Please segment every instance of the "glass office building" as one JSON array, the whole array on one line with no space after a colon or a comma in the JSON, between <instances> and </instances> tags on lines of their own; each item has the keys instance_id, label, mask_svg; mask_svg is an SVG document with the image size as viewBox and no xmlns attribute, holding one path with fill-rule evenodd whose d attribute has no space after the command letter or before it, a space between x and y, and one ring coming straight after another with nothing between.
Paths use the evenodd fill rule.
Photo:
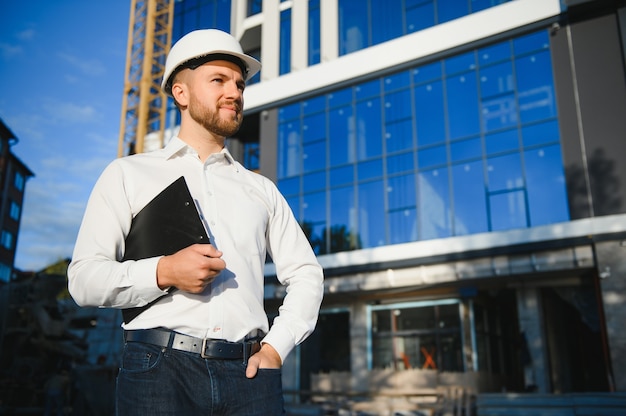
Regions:
<instances>
[{"instance_id":1,"label":"glass office building","mask_svg":"<svg viewBox=\"0 0 626 416\"><path fill-rule=\"evenodd\" d=\"M370 397L394 388L416 395L421 389L460 385L471 394L497 391L551 393L609 392L626 389L626 363L618 358L626 349L623 299L626 287L626 168L620 159L626 152L626 95L624 57L625 7L620 2L549 0L263 0L182 0L175 3L173 41L193 29L213 27L228 31L239 39L246 52L262 60L263 70L247 85L244 126L227 144L241 162L275 181L308 236L326 272L326 294L317 329L284 363L284 385L292 402L356 391ZM272 314L283 296L270 259L266 268L266 301ZM172 103L169 121L177 124L177 111Z\"/></svg>"}]
</instances>

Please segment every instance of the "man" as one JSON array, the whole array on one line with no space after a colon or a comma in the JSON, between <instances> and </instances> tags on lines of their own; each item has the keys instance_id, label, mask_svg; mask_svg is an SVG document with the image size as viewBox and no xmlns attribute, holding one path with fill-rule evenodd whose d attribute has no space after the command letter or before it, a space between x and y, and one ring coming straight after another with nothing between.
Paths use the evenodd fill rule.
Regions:
<instances>
[{"instance_id":1,"label":"man","mask_svg":"<svg viewBox=\"0 0 626 416\"><path fill-rule=\"evenodd\" d=\"M117 383L116 410L119 415L284 415L280 366L290 351L314 330L323 294L323 273L306 238L284 199L270 180L247 170L234 160L224 145L226 138L236 133L242 121L243 95L246 80L260 70L260 63L243 52L238 42L227 33L212 29L194 31L181 38L172 48L167 58L162 90L174 99L181 115L180 132L161 150L117 159L106 168L97 182L89 199L68 272L70 293L79 305L108 307L125 309L150 306L124 323L125 346ZM180 176L184 177L207 231L211 244L192 244L172 254L124 261L125 243L135 216L165 188ZM271 328L263 307L264 289L264 264L267 252L275 263L278 280L287 287L287 294Z\"/></svg>"}]
</instances>

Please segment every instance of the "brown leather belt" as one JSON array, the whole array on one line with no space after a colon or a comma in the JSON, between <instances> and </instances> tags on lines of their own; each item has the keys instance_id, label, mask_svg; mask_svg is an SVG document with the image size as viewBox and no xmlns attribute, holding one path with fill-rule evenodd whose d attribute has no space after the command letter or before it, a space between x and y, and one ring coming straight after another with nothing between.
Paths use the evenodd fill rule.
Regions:
<instances>
[{"instance_id":1,"label":"brown leather belt","mask_svg":"<svg viewBox=\"0 0 626 416\"><path fill-rule=\"evenodd\" d=\"M124 331L125 342L141 342L188 352L200 354L201 357L207 359L224 359L226 360L247 358L260 350L261 346L259 340L250 340L237 343L221 340L206 338L198 338L168 330L155 328L156 329L138 330L128 330Z\"/></svg>"}]
</instances>

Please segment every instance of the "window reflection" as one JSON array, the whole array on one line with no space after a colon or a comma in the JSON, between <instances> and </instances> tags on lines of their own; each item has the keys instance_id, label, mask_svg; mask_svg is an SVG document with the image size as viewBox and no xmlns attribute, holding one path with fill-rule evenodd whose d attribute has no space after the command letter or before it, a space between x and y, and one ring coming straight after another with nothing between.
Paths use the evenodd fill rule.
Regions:
<instances>
[{"instance_id":1,"label":"window reflection","mask_svg":"<svg viewBox=\"0 0 626 416\"><path fill-rule=\"evenodd\" d=\"M542 31L463 54L378 78L282 107L278 110L278 185L293 206L300 209L300 221L309 221L306 226L318 253L333 252L422 240L547 224L569 220L568 210L547 32Z\"/></svg>"}]
</instances>

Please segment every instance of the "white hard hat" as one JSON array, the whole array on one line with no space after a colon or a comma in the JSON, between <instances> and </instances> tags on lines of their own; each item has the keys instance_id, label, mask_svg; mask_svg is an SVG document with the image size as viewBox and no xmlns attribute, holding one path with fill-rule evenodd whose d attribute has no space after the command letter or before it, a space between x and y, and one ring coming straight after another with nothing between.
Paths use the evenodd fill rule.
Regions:
<instances>
[{"instance_id":1,"label":"white hard hat","mask_svg":"<svg viewBox=\"0 0 626 416\"><path fill-rule=\"evenodd\" d=\"M261 63L251 56L244 54L240 44L233 36L223 31L215 29L204 29L190 32L177 41L172 47L167 57L161 88L166 94L171 96L171 83L176 72L184 67L195 68L211 60L230 60L240 66L244 80L247 80L258 72L261 68Z\"/></svg>"}]
</instances>

